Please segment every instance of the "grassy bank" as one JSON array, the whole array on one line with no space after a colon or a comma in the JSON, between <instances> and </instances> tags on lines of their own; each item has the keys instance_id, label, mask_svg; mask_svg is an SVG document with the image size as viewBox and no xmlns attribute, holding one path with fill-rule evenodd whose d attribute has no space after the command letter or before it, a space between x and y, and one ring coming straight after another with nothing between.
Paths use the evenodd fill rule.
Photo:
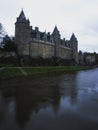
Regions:
<instances>
[{"instance_id":1,"label":"grassy bank","mask_svg":"<svg viewBox=\"0 0 98 130\"><path fill-rule=\"evenodd\" d=\"M2 73L1 76L2 79L11 78L11 77L24 76L32 75L39 74L49 73L53 73L57 72L55 73L62 72L72 72L82 70L91 69L89 67L83 66L54 66L52 67L5 67L5 68Z\"/></svg>"}]
</instances>

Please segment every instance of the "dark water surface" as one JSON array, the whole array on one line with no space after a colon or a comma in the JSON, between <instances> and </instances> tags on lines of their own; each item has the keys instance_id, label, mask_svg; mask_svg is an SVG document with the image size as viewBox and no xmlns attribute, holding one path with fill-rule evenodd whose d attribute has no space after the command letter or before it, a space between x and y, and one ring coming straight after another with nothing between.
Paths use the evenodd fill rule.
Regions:
<instances>
[{"instance_id":1,"label":"dark water surface","mask_svg":"<svg viewBox=\"0 0 98 130\"><path fill-rule=\"evenodd\" d=\"M82 71L74 73L70 73L57 75L50 75L31 76L26 78L24 77L4 81L0 81L0 130L98 130L98 69L93 69L95 70Z\"/></svg>"}]
</instances>

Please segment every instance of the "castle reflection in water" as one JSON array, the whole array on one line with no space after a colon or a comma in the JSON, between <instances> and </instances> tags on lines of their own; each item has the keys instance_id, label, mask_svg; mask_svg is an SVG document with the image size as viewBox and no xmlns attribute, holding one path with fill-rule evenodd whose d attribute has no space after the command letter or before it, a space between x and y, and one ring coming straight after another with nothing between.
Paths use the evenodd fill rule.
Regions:
<instances>
[{"instance_id":1,"label":"castle reflection in water","mask_svg":"<svg viewBox=\"0 0 98 130\"><path fill-rule=\"evenodd\" d=\"M55 113L58 113L61 101L61 96L63 100L63 98L71 96L70 97L70 101L73 105L76 101L77 97L77 88L75 78L73 74L71 77L73 79L69 79L71 78L67 75L61 76L52 75L54 76L45 76L44 78L39 76L39 77L30 77L26 79L22 78L22 79L11 80L7 81L0 86L5 88L1 90L1 102L0 106L2 106L4 107L0 109L0 114L2 118L6 118L5 115L7 111L8 115L10 111L10 117L13 121L13 119L15 116L16 123L17 125L18 123L21 128L24 128L31 118L33 118L33 114L38 114L41 109L45 109L52 108ZM72 80L72 82L67 82L70 80ZM73 83L73 88L71 87L72 85ZM39 78L39 80L37 79ZM67 87L68 86L70 87ZM13 116L14 114L14 117Z\"/></svg>"}]
</instances>

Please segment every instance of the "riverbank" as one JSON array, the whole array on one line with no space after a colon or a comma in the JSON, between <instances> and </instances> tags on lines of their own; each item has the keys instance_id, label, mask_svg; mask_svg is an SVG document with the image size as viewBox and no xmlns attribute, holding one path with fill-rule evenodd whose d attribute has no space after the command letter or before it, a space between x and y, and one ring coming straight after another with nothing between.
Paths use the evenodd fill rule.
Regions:
<instances>
[{"instance_id":1,"label":"riverbank","mask_svg":"<svg viewBox=\"0 0 98 130\"><path fill-rule=\"evenodd\" d=\"M40 74L55 73L62 73L63 72L64 73L69 72L73 72L81 70L84 70L91 69L91 67L85 66L53 66L51 67L5 67L5 68L2 73L1 75L1 79L6 79L22 76L26 76Z\"/></svg>"}]
</instances>

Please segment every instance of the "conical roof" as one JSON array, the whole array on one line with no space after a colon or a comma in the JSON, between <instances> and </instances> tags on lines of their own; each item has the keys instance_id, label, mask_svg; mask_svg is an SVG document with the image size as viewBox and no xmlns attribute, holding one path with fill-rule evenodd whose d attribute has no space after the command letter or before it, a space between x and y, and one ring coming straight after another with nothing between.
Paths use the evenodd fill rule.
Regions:
<instances>
[{"instance_id":1,"label":"conical roof","mask_svg":"<svg viewBox=\"0 0 98 130\"><path fill-rule=\"evenodd\" d=\"M24 14L23 10L22 10L19 16L20 19L25 19L26 20L25 14Z\"/></svg>"},{"instance_id":2,"label":"conical roof","mask_svg":"<svg viewBox=\"0 0 98 130\"><path fill-rule=\"evenodd\" d=\"M56 25L53 31L53 34L59 34L59 31Z\"/></svg>"},{"instance_id":3,"label":"conical roof","mask_svg":"<svg viewBox=\"0 0 98 130\"><path fill-rule=\"evenodd\" d=\"M26 22L26 18L24 13L23 10L22 10L18 18L17 19L18 22Z\"/></svg>"},{"instance_id":4,"label":"conical roof","mask_svg":"<svg viewBox=\"0 0 98 130\"><path fill-rule=\"evenodd\" d=\"M72 37L71 35L70 41L74 41L77 42L77 38L76 38L74 33L72 33Z\"/></svg>"}]
</instances>

